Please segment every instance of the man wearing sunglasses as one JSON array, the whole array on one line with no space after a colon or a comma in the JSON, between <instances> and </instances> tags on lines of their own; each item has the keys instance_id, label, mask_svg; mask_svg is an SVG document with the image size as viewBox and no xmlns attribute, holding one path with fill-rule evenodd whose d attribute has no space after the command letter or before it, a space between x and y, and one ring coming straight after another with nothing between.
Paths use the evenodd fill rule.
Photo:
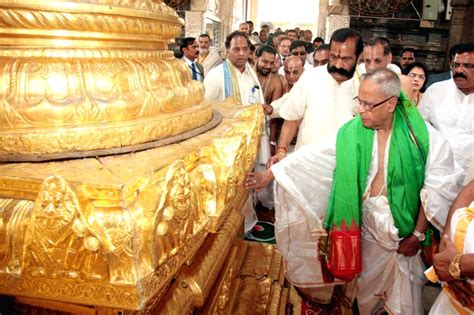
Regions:
<instances>
[{"instance_id":1,"label":"man wearing sunglasses","mask_svg":"<svg viewBox=\"0 0 474 315\"><path fill-rule=\"evenodd\" d=\"M304 284L308 287L324 287L330 279L349 282L357 277L357 298L360 314L376 314L385 308L394 314L423 314L421 297L424 275L424 266L421 261L419 252L430 222L436 228L442 231L449 207L459 190L460 173L456 171L449 145L434 128L425 123L419 112L401 91L401 84L398 75L387 69L379 69L362 76L358 95L355 99L358 105L359 115L352 119L326 140L304 147L264 172L247 174L245 186L260 191L270 180L275 179L276 224L275 229L279 248L286 261L287 278L296 286ZM327 275L325 265L334 279Z\"/></svg>"},{"instance_id":2,"label":"man wearing sunglasses","mask_svg":"<svg viewBox=\"0 0 474 315\"><path fill-rule=\"evenodd\" d=\"M291 55L299 57L302 60L305 70L309 70L313 67L308 63L306 63L307 55L307 44L303 41L298 40L293 42L292 42L290 47Z\"/></svg>"},{"instance_id":3,"label":"man wearing sunglasses","mask_svg":"<svg viewBox=\"0 0 474 315\"><path fill-rule=\"evenodd\" d=\"M420 103L419 109L425 120L438 130L441 134L449 143L453 151L454 157L457 162L466 174L469 168L474 168L474 90L474 43L468 43L466 44L461 44L457 47L457 51L451 64L452 78L448 80L435 83L429 87Z\"/></svg>"}]
</instances>

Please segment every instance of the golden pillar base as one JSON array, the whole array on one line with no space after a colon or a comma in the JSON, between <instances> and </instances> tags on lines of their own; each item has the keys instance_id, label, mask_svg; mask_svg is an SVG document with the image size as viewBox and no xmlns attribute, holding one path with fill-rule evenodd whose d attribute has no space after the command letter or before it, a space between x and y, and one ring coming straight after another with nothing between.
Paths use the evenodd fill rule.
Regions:
<instances>
[{"instance_id":1,"label":"golden pillar base","mask_svg":"<svg viewBox=\"0 0 474 315\"><path fill-rule=\"evenodd\" d=\"M132 147L138 145L178 135L202 126L211 120L212 114L209 102L204 101L204 88L202 83L191 80L190 70L182 60L176 59L168 49L168 43L179 35L183 22L174 11L158 0L136 0L132 1L112 0L62 0L53 2L38 0L0 0L0 99L0 161L31 161L58 158L69 158L74 152L79 157L107 154L107 149Z\"/></svg>"},{"instance_id":2,"label":"golden pillar base","mask_svg":"<svg viewBox=\"0 0 474 315\"><path fill-rule=\"evenodd\" d=\"M160 299L183 264L190 264L209 233L217 233L225 220L232 222L225 235L225 241L213 249L213 260L222 262L231 244L227 241L237 237L241 219L240 211L249 194L243 187L244 174L251 170L256 156L263 115L260 106L243 107L230 100L217 108L224 116L223 122L211 131L180 143L133 154L57 162L32 163L14 163L0 165L0 215L3 223L0 227L0 238L4 244L0 249L0 293L5 294L126 310L142 310ZM216 278L220 268L209 266Z\"/></svg>"},{"instance_id":3,"label":"golden pillar base","mask_svg":"<svg viewBox=\"0 0 474 315\"><path fill-rule=\"evenodd\" d=\"M282 313L291 295L284 285L281 258L272 246L241 242L243 220L241 209L248 200L248 191L242 186L245 174L253 169L264 119L261 105L243 107L233 98L219 104L210 104L203 99L203 84L191 80L190 71L183 61L174 58L166 45L181 32L182 20L160 0L61 0L53 2L38 0L0 0L0 161L16 162L0 164L0 296L10 296L19 312L94 314L188 313L197 309L212 313ZM217 110L224 119L215 128L183 141L183 134L200 130L214 120L213 110ZM85 156L91 158L35 163L17 162ZM181 142L153 148L149 144L168 140L177 136ZM125 152L126 148L140 152L100 157L95 155Z\"/></svg>"}]
</instances>

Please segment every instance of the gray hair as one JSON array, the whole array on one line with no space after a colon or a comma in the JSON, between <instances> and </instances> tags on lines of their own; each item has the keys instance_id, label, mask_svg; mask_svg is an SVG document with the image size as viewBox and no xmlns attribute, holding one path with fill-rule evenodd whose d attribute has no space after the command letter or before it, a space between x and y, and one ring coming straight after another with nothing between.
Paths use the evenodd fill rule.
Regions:
<instances>
[{"instance_id":1,"label":"gray hair","mask_svg":"<svg viewBox=\"0 0 474 315\"><path fill-rule=\"evenodd\" d=\"M386 98L393 96L399 97L401 90L401 82L399 76L394 72L388 69L384 68L382 69L378 69L367 73L361 76L361 82L366 80L370 80L374 82L378 86L380 90Z\"/></svg>"}]
</instances>

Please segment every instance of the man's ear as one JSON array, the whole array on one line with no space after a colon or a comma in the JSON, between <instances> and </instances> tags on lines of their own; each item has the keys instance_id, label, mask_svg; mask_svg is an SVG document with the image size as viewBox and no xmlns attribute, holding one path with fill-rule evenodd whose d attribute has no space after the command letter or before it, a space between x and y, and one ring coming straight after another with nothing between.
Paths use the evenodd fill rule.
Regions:
<instances>
[{"instance_id":1,"label":"man's ear","mask_svg":"<svg viewBox=\"0 0 474 315\"><path fill-rule=\"evenodd\" d=\"M398 101L398 97L393 97L393 98L389 100L388 108L389 112L394 112L396 108Z\"/></svg>"},{"instance_id":2,"label":"man's ear","mask_svg":"<svg viewBox=\"0 0 474 315\"><path fill-rule=\"evenodd\" d=\"M392 53L389 53L388 58L388 64L392 63L393 58Z\"/></svg>"}]
</instances>

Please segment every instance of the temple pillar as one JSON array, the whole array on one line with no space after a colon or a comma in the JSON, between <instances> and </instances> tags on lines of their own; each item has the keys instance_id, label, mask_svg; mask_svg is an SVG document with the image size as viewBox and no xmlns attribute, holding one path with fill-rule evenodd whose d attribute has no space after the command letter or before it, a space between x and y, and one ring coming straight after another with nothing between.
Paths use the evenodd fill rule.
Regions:
<instances>
[{"instance_id":1,"label":"temple pillar","mask_svg":"<svg viewBox=\"0 0 474 315\"><path fill-rule=\"evenodd\" d=\"M205 28L204 11L196 10L185 11L185 36L188 37L193 37L197 38L203 31Z\"/></svg>"},{"instance_id":2,"label":"temple pillar","mask_svg":"<svg viewBox=\"0 0 474 315\"><path fill-rule=\"evenodd\" d=\"M327 1L327 18L320 21L325 22L324 38L327 43L335 30L342 28L349 27L350 25L349 7L345 1L337 0L324 0L320 2Z\"/></svg>"},{"instance_id":3,"label":"temple pillar","mask_svg":"<svg viewBox=\"0 0 474 315\"><path fill-rule=\"evenodd\" d=\"M452 11L449 38L449 42L448 47L451 47L456 44L460 43L473 42L474 40L474 32L472 32L472 26L470 21L470 17L474 16L474 2L469 0L451 0Z\"/></svg>"}]
</instances>

